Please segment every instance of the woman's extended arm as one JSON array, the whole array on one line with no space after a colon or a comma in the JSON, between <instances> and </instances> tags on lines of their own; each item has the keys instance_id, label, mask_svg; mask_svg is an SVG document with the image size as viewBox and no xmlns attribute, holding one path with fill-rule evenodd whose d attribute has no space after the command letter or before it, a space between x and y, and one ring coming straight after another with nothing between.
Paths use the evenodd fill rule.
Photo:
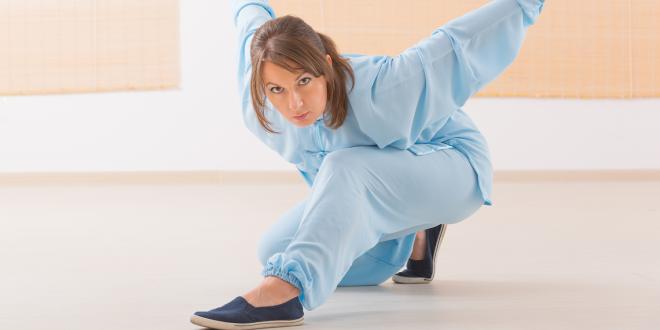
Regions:
<instances>
[{"instance_id":1,"label":"woman's extended arm","mask_svg":"<svg viewBox=\"0 0 660 330\"><path fill-rule=\"evenodd\" d=\"M496 0L453 20L437 29L429 36L396 57L383 56L374 58L359 76L351 101L362 130L374 140L379 147L391 146L404 149L415 143L427 127L439 127L474 94L504 71L514 60L520 49L528 26L535 22L543 7L543 0Z\"/></svg>"}]
</instances>

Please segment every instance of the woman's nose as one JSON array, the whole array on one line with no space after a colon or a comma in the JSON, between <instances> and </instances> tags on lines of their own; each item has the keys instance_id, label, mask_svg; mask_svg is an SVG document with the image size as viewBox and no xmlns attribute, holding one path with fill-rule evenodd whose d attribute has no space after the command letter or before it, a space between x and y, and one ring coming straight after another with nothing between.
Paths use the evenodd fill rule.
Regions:
<instances>
[{"instance_id":1,"label":"woman's nose","mask_svg":"<svg viewBox=\"0 0 660 330\"><path fill-rule=\"evenodd\" d=\"M290 93L289 102L289 107L291 111L297 111L302 105L303 104L302 99L299 94L295 93Z\"/></svg>"}]
</instances>

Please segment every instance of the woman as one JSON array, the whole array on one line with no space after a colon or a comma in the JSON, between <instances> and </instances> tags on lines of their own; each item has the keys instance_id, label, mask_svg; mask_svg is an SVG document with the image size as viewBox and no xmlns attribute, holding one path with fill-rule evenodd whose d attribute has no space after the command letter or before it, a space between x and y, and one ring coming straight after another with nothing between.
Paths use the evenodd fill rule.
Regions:
<instances>
[{"instance_id":1,"label":"woman","mask_svg":"<svg viewBox=\"0 0 660 330\"><path fill-rule=\"evenodd\" d=\"M433 245L437 243L438 231L426 230L458 222L468 217L483 205L491 205L492 171L486 141L461 107L467 99L500 74L510 65L518 53L528 26L535 22L543 7L543 0L496 0L449 22L398 56L339 55L331 39L315 31L299 18L288 16L277 18L266 0L237 0L234 9L234 20L239 32L239 81L245 125L262 141L296 166L311 189L309 196L280 218L262 238L259 250L265 280L253 290L216 309L195 313L191 320L195 324L218 329L277 327L302 324L303 308L313 310L324 302L337 286L377 285L393 275L409 260L432 260ZM400 279L413 271L409 269L399 274ZM423 244L426 234L436 233Z\"/></svg>"}]
</instances>

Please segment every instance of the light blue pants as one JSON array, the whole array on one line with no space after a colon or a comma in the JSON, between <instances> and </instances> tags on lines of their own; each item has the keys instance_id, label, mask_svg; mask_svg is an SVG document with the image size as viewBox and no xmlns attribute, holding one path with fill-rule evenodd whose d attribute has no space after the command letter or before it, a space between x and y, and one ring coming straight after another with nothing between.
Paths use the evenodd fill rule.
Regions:
<instances>
[{"instance_id":1,"label":"light blue pants","mask_svg":"<svg viewBox=\"0 0 660 330\"><path fill-rule=\"evenodd\" d=\"M258 248L259 257L264 266L262 275L279 277L300 289L299 299L306 310L312 310L321 305L338 286L378 285L402 268L411 254L415 232L441 224L457 223L473 214L483 203L475 173L464 154L453 148L418 156L406 150L366 146L343 149L327 154L316 177L309 196L286 213L263 235Z\"/></svg>"}]
</instances>

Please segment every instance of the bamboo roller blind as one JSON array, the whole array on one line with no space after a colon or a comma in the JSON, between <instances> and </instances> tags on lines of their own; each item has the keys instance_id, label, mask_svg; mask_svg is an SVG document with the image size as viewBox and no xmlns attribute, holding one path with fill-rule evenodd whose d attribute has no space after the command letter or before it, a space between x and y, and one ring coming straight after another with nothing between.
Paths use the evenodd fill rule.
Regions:
<instances>
[{"instance_id":1,"label":"bamboo roller blind","mask_svg":"<svg viewBox=\"0 0 660 330\"><path fill-rule=\"evenodd\" d=\"M660 96L660 58L660 2L656 0L616 0L612 1L580 0L547 0L536 24L530 27L520 53L513 64L500 76L476 95L481 96L583 98L631 98ZM270 0L278 16L290 14L303 18L315 29L332 37L342 53L385 54L394 55L427 36L437 27L487 2L483 0L450 1L446 0L408 0L404 2L394 0Z\"/></svg>"},{"instance_id":2,"label":"bamboo roller blind","mask_svg":"<svg viewBox=\"0 0 660 330\"><path fill-rule=\"evenodd\" d=\"M4 95L158 89L174 88L179 84L179 53L178 0L0 0L0 94Z\"/></svg>"}]
</instances>

